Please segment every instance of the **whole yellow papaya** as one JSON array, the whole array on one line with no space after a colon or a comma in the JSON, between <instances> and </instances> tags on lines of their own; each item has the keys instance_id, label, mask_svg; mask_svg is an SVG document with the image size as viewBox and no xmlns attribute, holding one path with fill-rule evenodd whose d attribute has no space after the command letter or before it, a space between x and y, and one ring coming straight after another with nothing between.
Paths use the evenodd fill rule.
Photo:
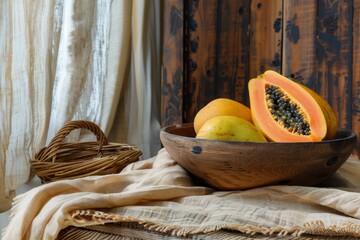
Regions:
<instances>
[{"instance_id":1,"label":"whole yellow papaya","mask_svg":"<svg viewBox=\"0 0 360 240\"><path fill-rule=\"evenodd\" d=\"M208 103L208 104L198 111L194 119L194 127L196 134L205 122L210 119L216 116L220 116L224 115L231 116L235 116L246 120L252 124L252 120L250 108L239 102L231 99L225 98L217 98Z\"/></svg>"},{"instance_id":2,"label":"whole yellow papaya","mask_svg":"<svg viewBox=\"0 0 360 240\"><path fill-rule=\"evenodd\" d=\"M206 121L200 129L196 136L198 138L217 140L239 141L246 142L267 142L266 138L255 128L255 126L248 121L238 117L230 116L216 116Z\"/></svg>"}]
</instances>

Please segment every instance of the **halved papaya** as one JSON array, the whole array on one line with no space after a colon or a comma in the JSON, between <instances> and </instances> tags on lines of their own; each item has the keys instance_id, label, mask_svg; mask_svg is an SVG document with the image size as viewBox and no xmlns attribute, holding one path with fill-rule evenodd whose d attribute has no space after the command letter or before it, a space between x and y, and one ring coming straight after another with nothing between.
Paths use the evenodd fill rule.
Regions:
<instances>
[{"instance_id":1,"label":"halved papaya","mask_svg":"<svg viewBox=\"0 0 360 240\"><path fill-rule=\"evenodd\" d=\"M250 80L248 85L250 101L250 106L253 122L258 129L271 141L280 142L311 142L320 141L326 136L327 130L327 124L323 113L318 103L305 89L295 82L274 71L270 70L255 78Z\"/></svg>"}]
</instances>

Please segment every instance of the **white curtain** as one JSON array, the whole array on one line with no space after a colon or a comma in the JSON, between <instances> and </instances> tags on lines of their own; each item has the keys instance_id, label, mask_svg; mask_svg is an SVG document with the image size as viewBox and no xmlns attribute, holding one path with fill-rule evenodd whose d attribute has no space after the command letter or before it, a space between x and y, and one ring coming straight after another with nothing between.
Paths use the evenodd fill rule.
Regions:
<instances>
[{"instance_id":1,"label":"white curtain","mask_svg":"<svg viewBox=\"0 0 360 240\"><path fill-rule=\"evenodd\" d=\"M0 2L0 170L0 212L8 210L17 187L28 180L31 172L28 161L53 138L57 131L69 120L82 119L96 122L112 142L125 142L139 147L143 152L142 159L155 155L160 148L159 132L160 128L160 8L160 0L5 0ZM80 134L77 140L81 140L94 137Z\"/></svg>"}]
</instances>

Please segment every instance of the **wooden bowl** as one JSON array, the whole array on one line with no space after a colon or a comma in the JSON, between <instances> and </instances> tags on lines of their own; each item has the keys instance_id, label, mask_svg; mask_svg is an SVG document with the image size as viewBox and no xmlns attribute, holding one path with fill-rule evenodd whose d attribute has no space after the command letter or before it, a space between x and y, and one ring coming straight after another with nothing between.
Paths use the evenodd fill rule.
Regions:
<instances>
[{"instance_id":1,"label":"wooden bowl","mask_svg":"<svg viewBox=\"0 0 360 240\"><path fill-rule=\"evenodd\" d=\"M313 186L321 182L331 176L348 158L351 154L356 144L357 138L356 133L350 130L343 129L339 129L335 139L318 142L294 143L284 143L270 142L266 143L254 142L219 141L213 140L200 139L194 138L195 134L192 123L164 127L160 132L160 138L165 148L173 159L180 165L203 183L211 187L221 190L239 190L252 188L261 186L282 184L293 185Z\"/></svg>"}]
</instances>

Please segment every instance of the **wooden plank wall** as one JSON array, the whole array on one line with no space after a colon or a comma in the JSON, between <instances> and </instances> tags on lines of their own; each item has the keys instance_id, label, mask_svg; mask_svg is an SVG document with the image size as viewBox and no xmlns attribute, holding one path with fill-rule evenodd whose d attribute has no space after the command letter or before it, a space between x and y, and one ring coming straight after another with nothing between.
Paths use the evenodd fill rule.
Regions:
<instances>
[{"instance_id":1,"label":"wooden plank wall","mask_svg":"<svg viewBox=\"0 0 360 240\"><path fill-rule=\"evenodd\" d=\"M248 72L247 66L248 50L248 43L247 34L249 22L249 5L248 1L243 1L224 0L220 1L190 1L188 7L186 34L185 44L188 48L185 58L185 87L184 105L185 121L192 119L199 108L214 98L223 96L227 96L242 102L246 100L245 94L247 85L243 80L247 78Z\"/></svg>"},{"instance_id":2,"label":"wooden plank wall","mask_svg":"<svg viewBox=\"0 0 360 240\"><path fill-rule=\"evenodd\" d=\"M333 107L339 119L339 126L354 129L360 136L360 0L218 0L165 0L164 25L163 92L163 109L162 122L163 126L185 122L192 122L197 111L211 100L220 97L227 97L248 104L247 84L250 79L269 69L275 70L313 89L325 98Z\"/></svg>"},{"instance_id":3,"label":"wooden plank wall","mask_svg":"<svg viewBox=\"0 0 360 240\"><path fill-rule=\"evenodd\" d=\"M167 0L164 5L163 48L162 86L161 94L162 104L161 102L162 125L171 125L175 123L180 123L184 120L183 115L183 107L184 79L183 75L184 71L184 66L183 61L185 52L183 43L184 35L184 4L183 0Z\"/></svg>"},{"instance_id":4,"label":"wooden plank wall","mask_svg":"<svg viewBox=\"0 0 360 240\"><path fill-rule=\"evenodd\" d=\"M352 81L351 102L352 104L351 109L352 123L351 127L356 131L358 135L357 151L358 157L360 154L360 125L360 65L359 67L360 61L360 0L354 0L353 5L353 41L352 52L353 56L352 67L352 74L351 83Z\"/></svg>"}]
</instances>

